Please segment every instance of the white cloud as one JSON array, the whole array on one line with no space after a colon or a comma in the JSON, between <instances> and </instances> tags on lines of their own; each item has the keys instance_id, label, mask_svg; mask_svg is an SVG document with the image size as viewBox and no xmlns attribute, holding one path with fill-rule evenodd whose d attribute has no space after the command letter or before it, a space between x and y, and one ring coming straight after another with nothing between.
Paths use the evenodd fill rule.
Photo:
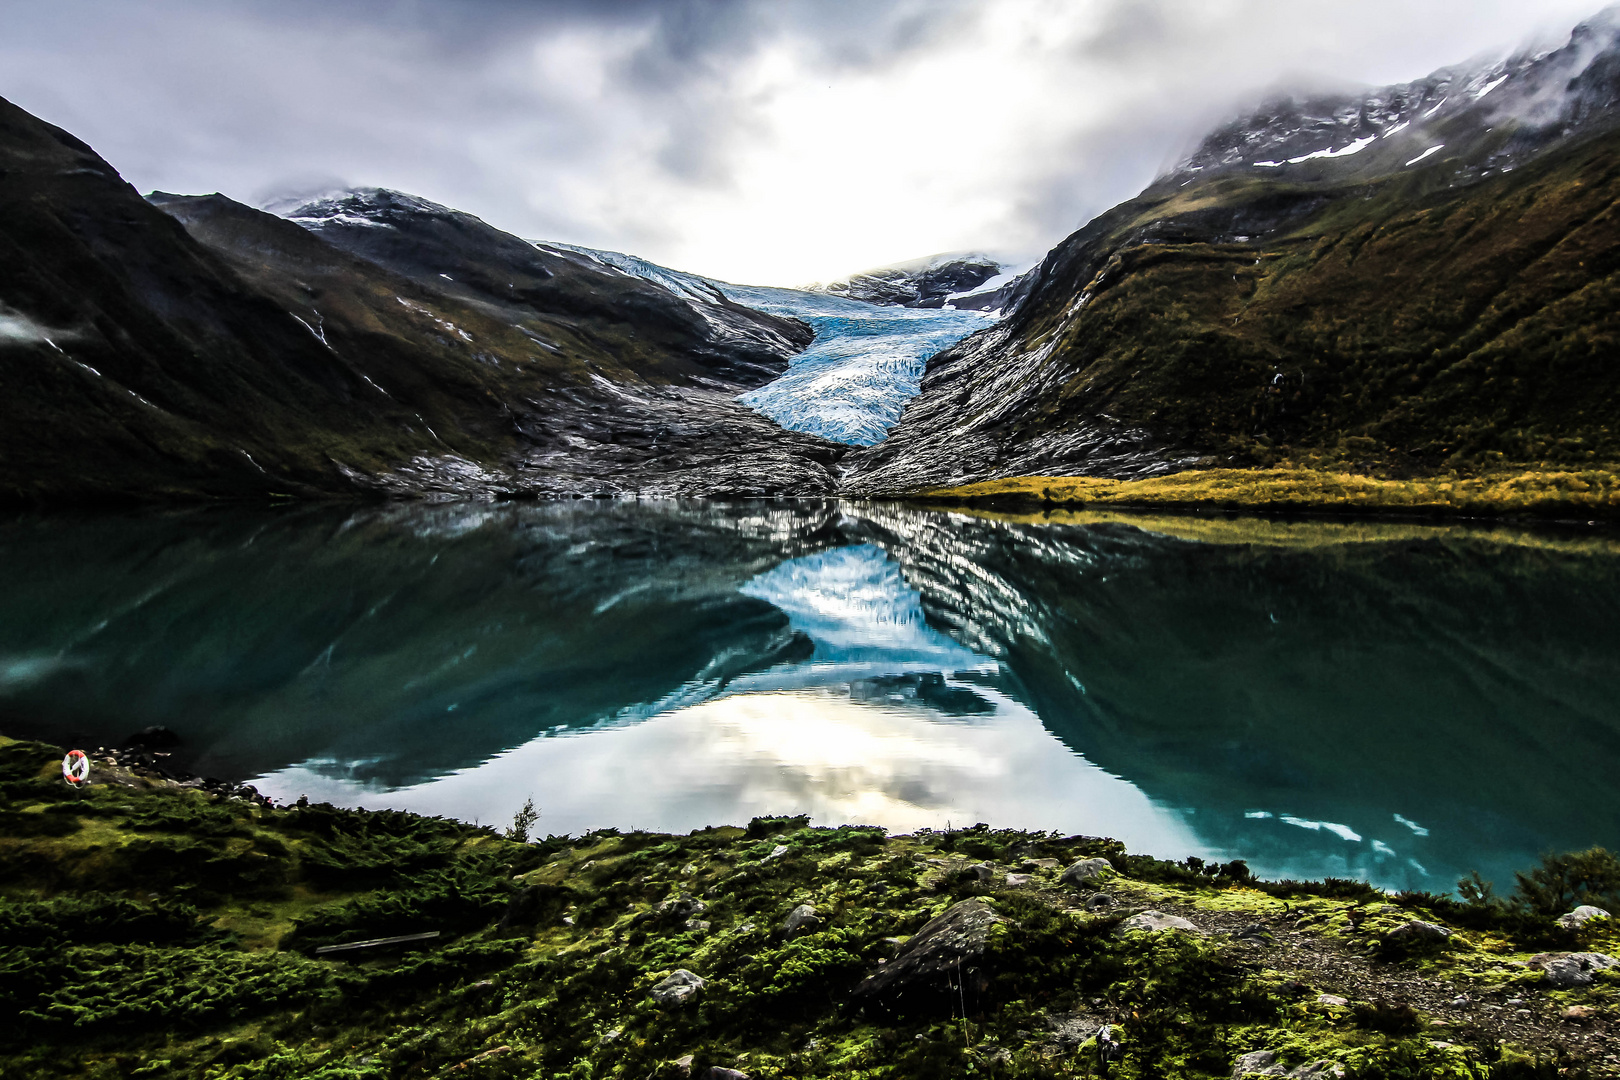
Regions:
<instances>
[{"instance_id":1,"label":"white cloud","mask_svg":"<svg viewBox=\"0 0 1620 1080\"><path fill-rule=\"evenodd\" d=\"M334 5L298 0L220 5L198 0L12 0L0 49L0 93L88 140L138 187L259 199L292 186L329 186L332 179L396 187L468 210L519 234L628 250L677 267L757 283L795 284L937 251L974 248L1034 257L1100 210L1132 195L1204 130L1266 89L1302 79L1379 83L1407 79L1538 33L1565 32L1592 8L1591 0L1359 0L1023 0L529 4L482 0Z\"/></svg>"}]
</instances>

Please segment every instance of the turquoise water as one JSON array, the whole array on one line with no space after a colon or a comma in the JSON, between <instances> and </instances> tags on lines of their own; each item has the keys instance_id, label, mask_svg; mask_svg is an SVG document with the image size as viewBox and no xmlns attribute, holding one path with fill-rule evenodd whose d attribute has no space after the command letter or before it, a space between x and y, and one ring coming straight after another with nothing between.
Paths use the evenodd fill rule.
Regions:
<instances>
[{"instance_id":1,"label":"turquoise water","mask_svg":"<svg viewBox=\"0 0 1620 1080\"><path fill-rule=\"evenodd\" d=\"M549 833L609 826L682 830L769 813L808 813L820 823L868 822L899 830L978 823L1107 835L1162 857L1244 858L1268 876L1365 876L1385 887L1446 890L1473 868L1502 881L1546 851L1620 843L1620 546L1600 535L1165 517L1010 521L863 503L777 501L329 507L14 517L0 521L0 730L99 745L159 723L182 735L181 758L204 773L248 777L277 798L401 807L502 824L532 795Z\"/></svg>"}]
</instances>

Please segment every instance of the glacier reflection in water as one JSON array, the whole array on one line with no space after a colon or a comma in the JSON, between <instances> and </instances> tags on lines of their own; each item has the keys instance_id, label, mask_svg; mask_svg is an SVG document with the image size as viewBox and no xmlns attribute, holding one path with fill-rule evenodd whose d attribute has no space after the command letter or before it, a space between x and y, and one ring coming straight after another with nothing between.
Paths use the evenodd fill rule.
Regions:
<instances>
[{"instance_id":1,"label":"glacier reflection in water","mask_svg":"<svg viewBox=\"0 0 1620 1080\"><path fill-rule=\"evenodd\" d=\"M1268 876L1365 876L1383 886L1446 889L1472 868L1502 883L1545 851L1620 844L1620 701L1620 546L1604 535L1422 525L1087 514L1021 520L878 504L811 501L251 508L0 518L0 732L106 744L152 723L179 730L187 763L212 775L259 776L273 793L442 812L501 825L532 794L550 832L602 827L687 828L780 812L897 828L987 823L1118 836L1140 852L1246 859Z\"/></svg>"},{"instance_id":2,"label":"glacier reflection in water","mask_svg":"<svg viewBox=\"0 0 1620 1080\"><path fill-rule=\"evenodd\" d=\"M302 765L259 778L260 789L284 799L303 795L345 804L407 808L475 820L497 821L510 812L515 792L533 793L547 831L576 832L610 824L686 830L792 809L822 824L875 824L898 830L992 822L999 826L1111 833L1137 849L1181 855L1207 850L1178 819L1130 785L1066 751L1030 710L998 688L1000 666L927 625L919 596L879 547L868 543L794 558L740 586L740 592L775 604L814 647L807 657L737 678L708 700L647 715L641 708L604 724L604 730L567 738L538 738L477 767L415 786L382 792L318 766Z\"/></svg>"}]
</instances>

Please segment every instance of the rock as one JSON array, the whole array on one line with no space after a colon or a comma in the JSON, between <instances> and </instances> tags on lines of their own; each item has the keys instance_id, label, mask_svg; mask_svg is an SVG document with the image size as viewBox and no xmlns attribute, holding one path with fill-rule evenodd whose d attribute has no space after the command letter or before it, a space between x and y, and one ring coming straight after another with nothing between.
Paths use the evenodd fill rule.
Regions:
<instances>
[{"instance_id":1,"label":"rock","mask_svg":"<svg viewBox=\"0 0 1620 1080\"><path fill-rule=\"evenodd\" d=\"M1593 972L1620 967L1620 961L1606 954L1594 953L1547 953L1534 955L1528 963L1529 968L1542 970L1546 975L1546 984L1556 989L1567 989L1592 985L1594 981Z\"/></svg>"},{"instance_id":2,"label":"rock","mask_svg":"<svg viewBox=\"0 0 1620 1080\"><path fill-rule=\"evenodd\" d=\"M675 898L664 900L654 907L653 912L656 916L674 921L686 921L706 910L706 903L687 894L682 894Z\"/></svg>"},{"instance_id":3,"label":"rock","mask_svg":"<svg viewBox=\"0 0 1620 1080\"><path fill-rule=\"evenodd\" d=\"M1039 859L1025 859L1018 868L1023 872L1032 873L1047 869L1055 869L1060 865L1058 860L1047 858Z\"/></svg>"},{"instance_id":4,"label":"rock","mask_svg":"<svg viewBox=\"0 0 1620 1080\"><path fill-rule=\"evenodd\" d=\"M1028 885L1033 881L1033 874L1023 873L1007 873L1005 880L1007 885L1015 887Z\"/></svg>"},{"instance_id":5,"label":"rock","mask_svg":"<svg viewBox=\"0 0 1620 1080\"><path fill-rule=\"evenodd\" d=\"M1431 945L1443 943L1451 937L1451 931L1435 924L1419 920L1411 920L1388 931L1384 936L1386 941L1412 945Z\"/></svg>"},{"instance_id":6,"label":"rock","mask_svg":"<svg viewBox=\"0 0 1620 1080\"><path fill-rule=\"evenodd\" d=\"M1082 1013L1059 1013L1049 1015L1045 1021L1053 1036L1053 1040L1063 1048L1067 1050L1073 1049L1097 1033L1102 1025L1098 1019Z\"/></svg>"},{"instance_id":7,"label":"rock","mask_svg":"<svg viewBox=\"0 0 1620 1080\"><path fill-rule=\"evenodd\" d=\"M1327 1007L1348 1007L1349 1003L1348 999L1338 995L1325 993L1318 995L1317 1004Z\"/></svg>"},{"instance_id":8,"label":"rock","mask_svg":"<svg viewBox=\"0 0 1620 1080\"><path fill-rule=\"evenodd\" d=\"M760 861L769 861L780 858L788 853L788 846L779 844L774 847L772 851Z\"/></svg>"},{"instance_id":9,"label":"rock","mask_svg":"<svg viewBox=\"0 0 1620 1080\"><path fill-rule=\"evenodd\" d=\"M713 1066L708 1070L707 1075L708 1080L750 1080L750 1074L739 1070L717 1066Z\"/></svg>"},{"instance_id":10,"label":"rock","mask_svg":"<svg viewBox=\"0 0 1620 1080\"><path fill-rule=\"evenodd\" d=\"M1590 905L1581 905L1557 919L1558 925L1567 929L1581 929L1593 920L1611 918L1610 913L1602 908Z\"/></svg>"},{"instance_id":11,"label":"rock","mask_svg":"<svg viewBox=\"0 0 1620 1080\"><path fill-rule=\"evenodd\" d=\"M1114 873L1113 866L1104 858L1091 858L1076 862L1064 870L1060 878L1061 883L1077 887Z\"/></svg>"},{"instance_id":12,"label":"rock","mask_svg":"<svg viewBox=\"0 0 1620 1080\"><path fill-rule=\"evenodd\" d=\"M1139 913L1128 918L1120 925L1120 931L1158 932L1168 930L1175 930L1196 934L1203 934L1202 930L1193 923L1186 919L1152 910Z\"/></svg>"},{"instance_id":13,"label":"rock","mask_svg":"<svg viewBox=\"0 0 1620 1080\"><path fill-rule=\"evenodd\" d=\"M1599 1014L1598 1010L1592 1006L1576 1005L1564 1009L1560 1014L1560 1019L1567 1023L1584 1025L1597 1018Z\"/></svg>"},{"instance_id":14,"label":"rock","mask_svg":"<svg viewBox=\"0 0 1620 1080\"><path fill-rule=\"evenodd\" d=\"M866 977L852 992L856 998L898 998L912 991L948 989L960 970L965 979L982 980L975 963L984 952L993 927L1006 921L981 899L971 898L953 905L919 929L898 951L894 959Z\"/></svg>"},{"instance_id":15,"label":"rock","mask_svg":"<svg viewBox=\"0 0 1620 1080\"><path fill-rule=\"evenodd\" d=\"M1297 1080L1318 1080L1329 1077L1342 1078L1345 1074L1345 1069L1337 1063L1325 1059L1307 1063L1286 1074L1290 1078Z\"/></svg>"},{"instance_id":16,"label":"rock","mask_svg":"<svg viewBox=\"0 0 1620 1080\"><path fill-rule=\"evenodd\" d=\"M1237 938L1269 942L1275 940L1269 929L1262 924L1254 923L1245 927L1236 934Z\"/></svg>"},{"instance_id":17,"label":"rock","mask_svg":"<svg viewBox=\"0 0 1620 1080\"><path fill-rule=\"evenodd\" d=\"M1449 1001L1449 1007L1454 1008L1465 1008L1471 1003L1471 999L1465 996L1459 996Z\"/></svg>"},{"instance_id":18,"label":"rock","mask_svg":"<svg viewBox=\"0 0 1620 1080\"><path fill-rule=\"evenodd\" d=\"M1233 1080L1241 1080L1245 1077L1257 1075L1264 1076L1284 1076L1285 1069L1277 1061L1277 1054L1268 1050L1260 1050L1244 1054L1235 1060L1232 1074Z\"/></svg>"},{"instance_id":19,"label":"rock","mask_svg":"<svg viewBox=\"0 0 1620 1080\"><path fill-rule=\"evenodd\" d=\"M822 921L813 905L801 904L793 909L782 923L781 929L785 936L790 938L806 932L813 932L822 925Z\"/></svg>"},{"instance_id":20,"label":"rock","mask_svg":"<svg viewBox=\"0 0 1620 1080\"><path fill-rule=\"evenodd\" d=\"M687 1054L675 1059L672 1063L673 1067L683 1076L690 1076L695 1055Z\"/></svg>"},{"instance_id":21,"label":"rock","mask_svg":"<svg viewBox=\"0 0 1620 1080\"><path fill-rule=\"evenodd\" d=\"M708 930L712 924L708 921L700 920L689 920L682 925L683 930L690 932L703 932Z\"/></svg>"},{"instance_id":22,"label":"rock","mask_svg":"<svg viewBox=\"0 0 1620 1080\"><path fill-rule=\"evenodd\" d=\"M660 1005L673 1006L684 1005L699 993L705 985L704 979L685 969L677 969L653 987L651 993L652 999Z\"/></svg>"},{"instance_id":23,"label":"rock","mask_svg":"<svg viewBox=\"0 0 1620 1080\"><path fill-rule=\"evenodd\" d=\"M1086 899L1084 906L1088 912L1098 912L1114 906L1116 901L1111 894L1104 892L1097 892Z\"/></svg>"},{"instance_id":24,"label":"rock","mask_svg":"<svg viewBox=\"0 0 1620 1080\"><path fill-rule=\"evenodd\" d=\"M1104 1025L1098 1032L1096 1037L1099 1061L1105 1073L1109 1063L1122 1059L1124 1055L1124 1048L1115 1035L1112 1025Z\"/></svg>"},{"instance_id":25,"label":"rock","mask_svg":"<svg viewBox=\"0 0 1620 1080\"><path fill-rule=\"evenodd\" d=\"M994 869L986 864L981 863L967 866L963 873L975 878L982 883L987 883L994 877Z\"/></svg>"}]
</instances>

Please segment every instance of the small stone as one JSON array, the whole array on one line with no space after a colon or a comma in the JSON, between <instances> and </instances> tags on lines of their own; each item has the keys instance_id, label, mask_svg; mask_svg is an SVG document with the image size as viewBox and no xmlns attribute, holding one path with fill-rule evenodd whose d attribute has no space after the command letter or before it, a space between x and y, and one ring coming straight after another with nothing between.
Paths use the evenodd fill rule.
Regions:
<instances>
[{"instance_id":1,"label":"small stone","mask_svg":"<svg viewBox=\"0 0 1620 1080\"><path fill-rule=\"evenodd\" d=\"M1240 930L1236 936L1241 939L1255 939L1263 941L1273 940L1273 936L1268 928L1262 924L1256 923L1247 926Z\"/></svg>"},{"instance_id":2,"label":"small stone","mask_svg":"<svg viewBox=\"0 0 1620 1080\"><path fill-rule=\"evenodd\" d=\"M705 911L707 906L703 901L684 893L675 898L662 901L653 910L655 915L684 922Z\"/></svg>"},{"instance_id":3,"label":"small stone","mask_svg":"<svg viewBox=\"0 0 1620 1080\"><path fill-rule=\"evenodd\" d=\"M1029 885L1033 879L1033 875L1026 873L1008 873L1005 880L1007 885L1015 887Z\"/></svg>"},{"instance_id":4,"label":"small stone","mask_svg":"<svg viewBox=\"0 0 1620 1080\"><path fill-rule=\"evenodd\" d=\"M1465 1008L1471 1004L1471 999L1465 996L1458 996L1449 1002L1450 1007L1455 1008Z\"/></svg>"},{"instance_id":5,"label":"small stone","mask_svg":"<svg viewBox=\"0 0 1620 1080\"><path fill-rule=\"evenodd\" d=\"M1601 908L1590 905L1581 905L1557 919L1558 926L1568 929L1579 929L1584 927L1590 922L1601 919L1607 919L1611 917L1609 912Z\"/></svg>"},{"instance_id":6,"label":"small stone","mask_svg":"<svg viewBox=\"0 0 1620 1080\"><path fill-rule=\"evenodd\" d=\"M770 861L784 856L789 850L786 845L776 845L773 849L762 861Z\"/></svg>"},{"instance_id":7,"label":"small stone","mask_svg":"<svg viewBox=\"0 0 1620 1080\"><path fill-rule=\"evenodd\" d=\"M1112 865L1104 858L1091 858L1076 862L1064 870L1059 880L1064 884L1078 887L1083 884L1097 880L1114 872Z\"/></svg>"},{"instance_id":8,"label":"small stone","mask_svg":"<svg viewBox=\"0 0 1620 1080\"><path fill-rule=\"evenodd\" d=\"M1599 1014L1597 1009L1591 1006L1581 1005L1576 1005L1564 1009L1560 1014L1560 1019L1567 1023L1583 1025L1588 1023L1597 1018Z\"/></svg>"},{"instance_id":9,"label":"small stone","mask_svg":"<svg viewBox=\"0 0 1620 1080\"><path fill-rule=\"evenodd\" d=\"M1056 869L1059 865L1058 860L1047 858L1041 859L1027 859L1019 865L1021 870L1031 873L1047 869Z\"/></svg>"},{"instance_id":10,"label":"small stone","mask_svg":"<svg viewBox=\"0 0 1620 1080\"><path fill-rule=\"evenodd\" d=\"M789 939L802 933L813 932L821 926L822 921L813 905L801 904L793 909L782 923L781 930Z\"/></svg>"},{"instance_id":11,"label":"small stone","mask_svg":"<svg viewBox=\"0 0 1620 1080\"><path fill-rule=\"evenodd\" d=\"M1325 1007L1348 1007L1349 1003L1348 999L1341 996L1327 993L1319 994L1316 1002Z\"/></svg>"},{"instance_id":12,"label":"small stone","mask_svg":"<svg viewBox=\"0 0 1620 1080\"><path fill-rule=\"evenodd\" d=\"M1203 931L1193 923L1183 918L1152 910L1148 910L1129 917L1120 926L1121 931L1161 932L1167 930L1176 930L1200 935Z\"/></svg>"},{"instance_id":13,"label":"small stone","mask_svg":"<svg viewBox=\"0 0 1620 1080\"><path fill-rule=\"evenodd\" d=\"M1111 894L1104 892L1097 892L1086 899L1084 907L1091 912L1097 912L1114 906L1115 900Z\"/></svg>"},{"instance_id":14,"label":"small stone","mask_svg":"<svg viewBox=\"0 0 1620 1080\"><path fill-rule=\"evenodd\" d=\"M694 1059L694 1055L688 1054L675 1059L672 1063L673 1067L684 1076L690 1076Z\"/></svg>"},{"instance_id":15,"label":"small stone","mask_svg":"<svg viewBox=\"0 0 1620 1080\"><path fill-rule=\"evenodd\" d=\"M1517 997L1509 999L1505 1002L1506 1006L1513 1008L1519 1008L1524 1006L1528 1003L1522 998Z\"/></svg>"},{"instance_id":16,"label":"small stone","mask_svg":"<svg viewBox=\"0 0 1620 1080\"><path fill-rule=\"evenodd\" d=\"M708 1071L708 1080L750 1080L750 1074L739 1070L717 1066L713 1066Z\"/></svg>"},{"instance_id":17,"label":"small stone","mask_svg":"<svg viewBox=\"0 0 1620 1080\"><path fill-rule=\"evenodd\" d=\"M990 881L994 875L994 870L991 866L981 863L967 866L964 873L972 876L982 883L986 883Z\"/></svg>"},{"instance_id":18,"label":"small stone","mask_svg":"<svg viewBox=\"0 0 1620 1080\"><path fill-rule=\"evenodd\" d=\"M1244 1054L1236 1059L1232 1073L1233 1080L1241 1080L1245 1077L1257 1075L1264 1076L1283 1076L1284 1069L1277 1061L1277 1054L1268 1050L1259 1050Z\"/></svg>"},{"instance_id":19,"label":"small stone","mask_svg":"<svg viewBox=\"0 0 1620 1080\"><path fill-rule=\"evenodd\" d=\"M683 930L690 932L703 932L708 930L712 924L708 921L700 920L689 920L683 924Z\"/></svg>"},{"instance_id":20,"label":"small stone","mask_svg":"<svg viewBox=\"0 0 1620 1080\"><path fill-rule=\"evenodd\" d=\"M651 995L654 1001L662 1005L683 1005L695 997L705 984L703 979L686 969L677 969L652 988Z\"/></svg>"}]
</instances>

